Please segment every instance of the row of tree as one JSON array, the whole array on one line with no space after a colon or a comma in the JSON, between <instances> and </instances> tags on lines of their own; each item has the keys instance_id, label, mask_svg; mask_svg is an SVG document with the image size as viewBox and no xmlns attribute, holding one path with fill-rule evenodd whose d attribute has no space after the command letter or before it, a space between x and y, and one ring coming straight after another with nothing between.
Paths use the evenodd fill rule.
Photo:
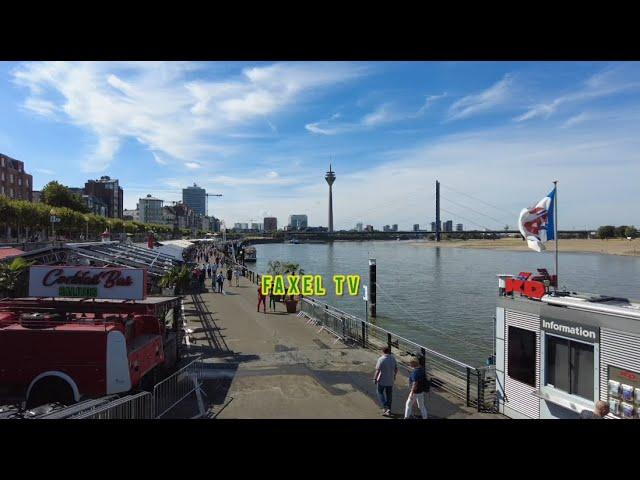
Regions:
<instances>
[{"instance_id":1,"label":"row of tree","mask_svg":"<svg viewBox=\"0 0 640 480\"><path fill-rule=\"evenodd\" d=\"M625 225L616 227L609 225L598 227L597 234L600 239L615 238L635 238L638 234L638 230L633 226L627 226Z\"/></svg>"},{"instance_id":2,"label":"row of tree","mask_svg":"<svg viewBox=\"0 0 640 480\"><path fill-rule=\"evenodd\" d=\"M126 221L116 218L109 218L76 210L63 206L55 206L45 203L33 203L22 200L12 200L0 195L0 229L4 229L4 233L9 241L13 237L17 237L18 242L27 240L37 233L42 240L55 230L55 234L63 237L76 239L81 237L96 238L107 229L112 235L124 233L137 234L144 234L150 230L158 234L166 234L175 233L188 236L192 231L188 229L179 230L167 225L145 224L133 221ZM57 217L60 221L52 224L51 216Z\"/></svg>"}]
</instances>

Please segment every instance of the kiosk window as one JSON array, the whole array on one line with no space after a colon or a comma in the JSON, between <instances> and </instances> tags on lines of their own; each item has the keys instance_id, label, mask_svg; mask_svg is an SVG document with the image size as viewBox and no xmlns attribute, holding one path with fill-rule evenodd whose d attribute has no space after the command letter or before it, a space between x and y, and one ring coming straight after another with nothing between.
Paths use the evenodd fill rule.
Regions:
<instances>
[{"instance_id":1,"label":"kiosk window","mask_svg":"<svg viewBox=\"0 0 640 480\"><path fill-rule=\"evenodd\" d=\"M548 335L546 346L546 384L563 391L590 400L594 400L594 349L592 345Z\"/></svg>"},{"instance_id":2,"label":"kiosk window","mask_svg":"<svg viewBox=\"0 0 640 480\"><path fill-rule=\"evenodd\" d=\"M508 375L514 379L529 385L535 388L536 349L536 337L535 332L516 327L508 326Z\"/></svg>"}]
</instances>

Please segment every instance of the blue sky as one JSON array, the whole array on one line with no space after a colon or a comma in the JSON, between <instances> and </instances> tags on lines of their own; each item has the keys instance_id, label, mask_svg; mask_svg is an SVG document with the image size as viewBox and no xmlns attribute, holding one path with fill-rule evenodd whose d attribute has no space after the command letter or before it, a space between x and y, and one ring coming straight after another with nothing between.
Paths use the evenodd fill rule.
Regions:
<instances>
[{"instance_id":1,"label":"blue sky","mask_svg":"<svg viewBox=\"0 0 640 480\"><path fill-rule=\"evenodd\" d=\"M181 188L195 182L225 197L209 199L209 210L230 225L274 214L283 225L291 213L307 213L310 225L327 225L327 187L322 178L331 160L338 175L334 188L335 228L353 228L357 221L377 226L398 223L401 229L410 229L415 222L425 226L434 219L433 193L435 179L442 181L443 217L473 227L515 227L519 210L537 202L559 180L560 228L590 228L606 223L640 225L640 213L633 206L640 204L640 137L640 64L631 62L38 62L0 63L0 152L24 161L37 189L54 178L69 186L82 186L87 179L107 175L118 178L125 191L125 208L134 208L138 198L149 193L168 201L181 199Z\"/></svg>"}]
</instances>

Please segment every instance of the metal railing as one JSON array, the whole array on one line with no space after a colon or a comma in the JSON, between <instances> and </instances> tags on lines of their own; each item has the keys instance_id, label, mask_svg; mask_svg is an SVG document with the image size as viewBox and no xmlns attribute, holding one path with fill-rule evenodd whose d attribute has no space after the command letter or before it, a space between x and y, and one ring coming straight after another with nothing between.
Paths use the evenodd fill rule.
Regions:
<instances>
[{"instance_id":1,"label":"metal railing","mask_svg":"<svg viewBox=\"0 0 640 480\"><path fill-rule=\"evenodd\" d=\"M353 343L365 348L378 350L385 346L389 346L400 362L407 363L410 357L415 357L420 354L426 359L426 370L433 386L465 401L467 406L476 408L480 411L494 411L495 397L495 378L492 367L475 367L464 363L428 348L331 306L310 298L303 298L301 302L301 313L315 323L347 343Z\"/></svg>"},{"instance_id":2,"label":"metal railing","mask_svg":"<svg viewBox=\"0 0 640 480\"><path fill-rule=\"evenodd\" d=\"M154 418L160 418L193 393L199 394L204 374L203 372L204 364L197 358L168 377L154 386L153 392L154 414Z\"/></svg>"},{"instance_id":3,"label":"metal railing","mask_svg":"<svg viewBox=\"0 0 640 480\"><path fill-rule=\"evenodd\" d=\"M153 396L148 392L140 392L140 393L115 400L104 405L93 408L76 415L68 417L74 419L154 419L153 402Z\"/></svg>"}]
</instances>

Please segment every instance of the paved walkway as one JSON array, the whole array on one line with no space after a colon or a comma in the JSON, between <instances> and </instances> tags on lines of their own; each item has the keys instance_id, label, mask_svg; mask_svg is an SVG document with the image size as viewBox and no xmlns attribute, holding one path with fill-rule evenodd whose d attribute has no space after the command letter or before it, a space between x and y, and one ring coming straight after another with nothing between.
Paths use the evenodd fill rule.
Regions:
<instances>
[{"instance_id":1,"label":"paved walkway","mask_svg":"<svg viewBox=\"0 0 640 480\"><path fill-rule=\"evenodd\" d=\"M335 341L334 337L293 314L287 314L283 304L277 303L277 312L257 313L257 287L242 276L240 286L236 287L225 281L224 294L210 293L200 294L204 304L210 313L201 320L194 315L193 304L186 303L187 328L191 329L189 354L199 354L208 365L205 392L215 418L306 419L388 419L381 415L382 410L377 402L376 389L372 380L377 353L357 347L350 347ZM433 391L428 394L427 402L430 418L496 418L496 415L482 414L462 406L458 400ZM407 371L401 366L394 389L392 412L395 418L402 418L408 391Z\"/></svg>"}]
</instances>

